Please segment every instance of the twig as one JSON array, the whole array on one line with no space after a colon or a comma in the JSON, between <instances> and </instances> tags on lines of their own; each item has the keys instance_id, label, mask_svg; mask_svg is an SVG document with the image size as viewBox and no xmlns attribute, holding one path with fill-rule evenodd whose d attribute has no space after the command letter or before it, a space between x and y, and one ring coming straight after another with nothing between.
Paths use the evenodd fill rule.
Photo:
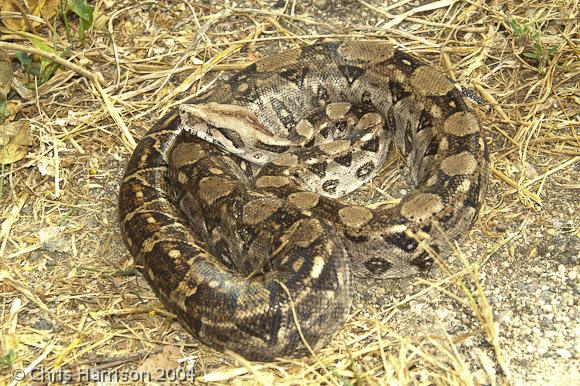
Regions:
<instances>
[{"instance_id":1,"label":"twig","mask_svg":"<svg viewBox=\"0 0 580 386\"><path fill-rule=\"evenodd\" d=\"M105 86L105 81L102 75L98 72L90 71L84 68L58 56L57 54L44 51L33 47L12 43L0 42L0 49L2 49L25 52L31 54L40 56L78 73L93 82Z\"/></svg>"}]
</instances>

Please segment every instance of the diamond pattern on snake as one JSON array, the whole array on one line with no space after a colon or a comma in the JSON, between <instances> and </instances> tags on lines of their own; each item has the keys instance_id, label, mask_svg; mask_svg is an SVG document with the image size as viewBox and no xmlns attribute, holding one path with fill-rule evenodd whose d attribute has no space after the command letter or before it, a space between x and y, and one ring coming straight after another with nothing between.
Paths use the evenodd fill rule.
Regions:
<instances>
[{"instance_id":1,"label":"diamond pattern on snake","mask_svg":"<svg viewBox=\"0 0 580 386\"><path fill-rule=\"evenodd\" d=\"M351 277L394 278L416 274L433 266L426 245L445 256L447 247L439 228L451 238L460 238L472 226L483 200L487 182L487 154L479 120L445 76L421 60L381 42L344 42L320 43L268 56L213 86L210 90L165 115L140 141L129 162L120 188L119 211L123 238L137 265L157 296L189 333L214 348L232 350L254 361L303 356L328 344L349 313L352 301ZM383 174L383 166L393 148L404 155L416 187L396 204L357 205L343 198Z\"/></svg>"}]
</instances>

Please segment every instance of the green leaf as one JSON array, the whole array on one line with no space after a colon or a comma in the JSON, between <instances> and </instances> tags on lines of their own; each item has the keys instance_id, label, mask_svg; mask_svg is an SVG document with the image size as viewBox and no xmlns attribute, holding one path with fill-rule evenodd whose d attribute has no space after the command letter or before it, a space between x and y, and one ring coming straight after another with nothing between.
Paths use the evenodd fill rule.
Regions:
<instances>
[{"instance_id":1,"label":"green leaf","mask_svg":"<svg viewBox=\"0 0 580 386\"><path fill-rule=\"evenodd\" d=\"M40 65L34 64L28 68L28 72L32 75L40 79L42 73ZM41 82L40 84L42 84Z\"/></svg>"},{"instance_id":2,"label":"green leaf","mask_svg":"<svg viewBox=\"0 0 580 386\"><path fill-rule=\"evenodd\" d=\"M46 83L46 82L52 78L58 69L59 69L60 65L54 62L50 62L48 65L43 68L41 73L39 77L40 79L39 83L42 84Z\"/></svg>"},{"instance_id":3,"label":"green leaf","mask_svg":"<svg viewBox=\"0 0 580 386\"><path fill-rule=\"evenodd\" d=\"M87 4L87 0L68 0L67 2L68 8L78 16L80 20L79 29L79 38L84 42L85 32L91 27L93 20L93 8Z\"/></svg>"},{"instance_id":4,"label":"green leaf","mask_svg":"<svg viewBox=\"0 0 580 386\"><path fill-rule=\"evenodd\" d=\"M0 123L4 122L5 119L11 115L9 110L8 109L8 105L6 100L0 100Z\"/></svg>"},{"instance_id":5,"label":"green leaf","mask_svg":"<svg viewBox=\"0 0 580 386\"><path fill-rule=\"evenodd\" d=\"M512 28L513 29L516 36L517 37L521 37L523 34L523 29L518 23L516 20L511 20L511 24Z\"/></svg>"},{"instance_id":6,"label":"green leaf","mask_svg":"<svg viewBox=\"0 0 580 386\"><path fill-rule=\"evenodd\" d=\"M56 71L59 66L52 61L45 58L40 58L40 68L37 73L33 74L39 78L39 83L42 84L49 80ZM41 39L31 38L32 45L36 48L46 52L59 55L58 54L53 47Z\"/></svg>"},{"instance_id":7,"label":"green leaf","mask_svg":"<svg viewBox=\"0 0 580 386\"><path fill-rule=\"evenodd\" d=\"M16 354L14 350L10 349L7 354L1 357L0 358L0 369L7 368L11 368L14 364L16 358Z\"/></svg>"},{"instance_id":8,"label":"green leaf","mask_svg":"<svg viewBox=\"0 0 580 386\"><path fill-rule=\"evenodd\" d=\"M73 11L80 18L92 22L93 16L93 8L89 6L85 0L69 0L68 3L69 9Z\"/></svg>"},{"instance_id":9,"label":"green leaf","mask_svg":"<svg viewBox=\"0 0 580 386\"><path fill-rule=\"evenodd\" d=\"M553 45L555 46L551 46L548 51L550 55L554 55L558 50L559 49L559 45Z\"/></svg>"},{"instance_id":10,"label":"green leaf","mask_svg":"<svg viewBox=\"0 0 580 386\"><path fill-rule=\"evenodd\" d=\"M30 39L34 47L39 49L45 52L51 53L55 53L55 52L54 48L45 42L43 40L32 37Z\"/></svg>"},{"instance_id":11,"label":"green leaf","mask_svg":"<svg viewBox=\"0 0 580 386\"><path fill-rule=\"evenodd\" d=\"M22 52L17 52L15 55L20 62L25 72L37 78L39 86L50 79L59 68L58 64L47 59L41 58L40 63L35 63L33 60L33 55ZM53 52L52 48L44 43L36 44L33 40L33 45L40 49L46 50ZM34 82L30 83L25 83L26 87L31 89L34 88Z\"/></svg>"},{"instance_id":12,"label":"green leaf","mask_svg":"<svg viewBox=\"0 0 580 386\"><path fill-rule=\"evenodd\" d=\"M537 60L538 58L538 54L534 52L524 52L523 55L524 56L531 59Z\"/></svg>"},{"instance_id":13,"label":"green leaf","mask_svg":"<svg viewBox=\"0 0 580 386\"><path fill-rule=\"evenodd\" d=\"M18 59L22 66L25 70L31 65L32 61L32 55L19 51L15 53L15 55L17 59Z\"/></svg>"}]
</instances>

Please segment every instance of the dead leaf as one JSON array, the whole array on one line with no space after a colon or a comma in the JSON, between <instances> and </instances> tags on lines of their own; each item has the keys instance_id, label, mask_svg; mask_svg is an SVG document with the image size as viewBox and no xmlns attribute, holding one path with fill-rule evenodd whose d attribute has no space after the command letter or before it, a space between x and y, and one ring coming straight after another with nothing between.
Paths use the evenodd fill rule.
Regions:
<instances>
[{"instance_id":1,"label":"dead leaf","mask_svg":"<svg viewBox=\"0 0 580 386\"><path fill-rule=\"evenodd\" d=\"M9 29L17 31L24 31L29 29L29 23L33 26L40 25L40 22L32 20L23 18L22 14L37 16L37 17L41 15L44 20L49 20L57 13L60 0L29 0L26 2L19 0L10 0L6 1L0 1L0 12L3 12L6 16L2 18L3 24Z\"/></svg>"},{"instance_id":2,"label":"dead leaf","mask_svg":"<svg viewBox=\"0 0 580 386\"><path fill-rule=\"evenodd\" d=\"M10 58L6 55L0 52L0 101L5 100L10 90L12 80L13 76L13 71L12 64Z\"/></svg>"},{"instance_id":3,"label":"dead leaf","mask_svg":"<svg viewBox=\"0 0 580 386\"><path fill-rule=\"evenodd\" d=\"M38 169L42 176L47 176L56 177L57 175L58 167L60 167L60 159L56 159L52 157L38 157L36 164ZM59 177L59 182L61 179Z\"/></svg>"},{"instance_id":4,"label":"dead leaf","mask_svg":"<svg viewBox=\"0 0 580 386\"><path fill-rule=\"evenodd\" d=\"M181 356L180 350L177 347L168 345L164 347L162 351L156 354L153 354L149 356L142 362L137 370L138 372L150 374L154 376L159 375L161 370L173 370L178 368L181 366L178 362Z\"/></svg>"},{"instance_id":5,"label":"dead leaf","mask_svg":"<svg viewBox=\"0 0 580 386\"><path fill-rule=\"evenodd\" d=\"M29 146L33 144L28 121L17 121L15 122L6 122L0 125L0 164L11 164L23 158L27 154Z\"/></svg>"},{"instance_id":6,"label":"dead leaf","mask_svg":"<svg viewBox=\"0 0 580 386\"><path fill-rule=\"evenodd\" d=\"M70 239L66 237L64 232L67 228L64 226L51 226L44 228L40 229L38 233L38 238L40 243L44 249L50 252L72 253L72 249ZM69 272L69 275L74 275L70 277L73 277L77 273L74 269Z\"/></svg>"}]
</instances>

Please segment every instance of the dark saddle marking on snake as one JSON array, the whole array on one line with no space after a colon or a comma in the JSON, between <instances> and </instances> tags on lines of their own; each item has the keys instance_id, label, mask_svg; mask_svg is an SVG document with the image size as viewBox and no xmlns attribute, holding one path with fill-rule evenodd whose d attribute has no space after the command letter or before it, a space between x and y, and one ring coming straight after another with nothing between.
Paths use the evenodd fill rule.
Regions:
<instances>
[{"instance_id":1,"label":"dark saddle marking on snake","mask_svg":"<svg viewBox=\"0 0 580 386\"><path fill-rule=\"evenodd\" d=\"M400 277L420 272L433 264L425 245L445 255L446 244L438 230L442 228L451 239L461 237L472 226L482 202L487 181L487 154L478 118L466 106L461 95L441 73L416 58L386 44L374 42L328 42L286 51L263 59L218 84L207 93L167 114L141 139L130 160L120 189L119 208L122 233L130 254L158 297L189 332L212 347L232 350L248 358L260 360L308 354L305 341L314 351L329 342L351 308L351 274L373 277ZM391 144L397 147L405 156L417 187L397 204L355 205L341 198L379 174Z\"/></svg>"}]
</instances>

